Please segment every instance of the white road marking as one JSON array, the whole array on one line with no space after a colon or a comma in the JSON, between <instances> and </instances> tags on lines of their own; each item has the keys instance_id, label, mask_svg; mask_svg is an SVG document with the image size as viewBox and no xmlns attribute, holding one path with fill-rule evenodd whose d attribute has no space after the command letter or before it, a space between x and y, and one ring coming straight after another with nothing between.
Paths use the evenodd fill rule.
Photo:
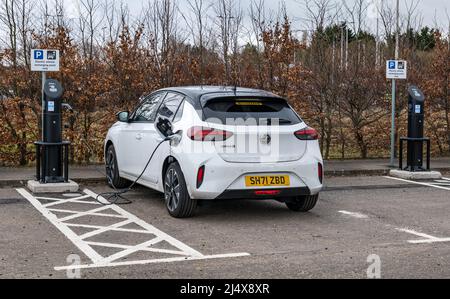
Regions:
<instances>
[{"instance_id":1,"label":"white road marking","mask_svg":"<svg viewBox=\"0 0 450 299\"><path fill-rule=\"evenodd\" d=\"M181 251L169 250L165 249L145 248L146 249L142 249L142 251L152 252L161 253L166 253L175 255L190 256L186 253ZM123 245L107 243L97 242L87 242L89 245L103 247L111 248L124 249L128 249L132 247L132 246Z\"/></svg>"},{"instance_id":2,"label":"white road marking","mask_svg":"<svg viewBox=\"0 0 450 299\"><path fill-rule=\"evenodd\" d=\"M436 183L432 183L437 186L450 187L450 182L445 183L435 182Z\"/></svg>"},{"instance_id":3,"label":"white road marking","mask_svg":"<svg viewBox=\"0 0 450 299\"><path fill-rule=\"evenodd\" d=\"M346 211L339 211L339 213L349 216L359 219L368 219L369 217L369 216L359 213L352 212Z\"/></svg>"},{"instance_id":4,"label":"white road marking","mask_svg":"<svg viewBox=\"0 0 450 299\"><path fill-rule=\"evenodd\" d=\"M450 181L450 178L446 178L444 177L441 179L445 180Z\"/></svg>"},{"instance_id":5,"label":"white road marking","mask_svg":"<svg viewBox=\"0 0 450 299\"><path fill-rule=\"evenodd\" d=\"M47 208L53 206L63 204L72 203L76 201L80 201L81 200L90 198L90 196L83 196L79 197L70 199L66 199L60 200L62 199L56 200L58 199L53 199L53 201L55 201L55 202L43 205L43 206ZM41 198L39 197L36 199L41 200L52 200L52 199L46 198Z\"/></svg>"},{"instance_id":6,"label":"white road marking","mask_svg":"<svg viewBox=\"0 0 450 299\"><path fill-rule=\"evenodd\" d=\"M62 209L58 209L57 206L69 203L77 203L91 205L96 202L94 200L98 195L89 190L84 190L85 195L69 199L35 197L24 189L17 189L18 192L26 199L45 217L57 228L80 250L93 262L91 264L60 267L54 269L58 271L76 269L83 269L153 264L160 263L168 263L188 261L245 257L251 255L248 253L242 253L206 256L178 240L163 232L132 214L115 205L97 207L87 211L78 211ZM128 245L97 242L91 238L110 231L114 231L149 235L149 240L137 245ZM89 225L81 223L71 223L85 216L117 218L122 219L118 223L106 226L96 225ZM120 262L119 260L139 251L151 253L160 253L177 256L176 257ZM102 257L92 246L110 248L114 248L123 250L110 256ZM93 229L93 231L79 235L71 229L75 227ZM154 247L162 242L166 242L176 249L166 249ZM54 213L58 212L71 215L59 219ZM123 227L132 224L143 229L128 229ZM98 200L103 203L108 203L105 198L99 197ZM42 204L39 200L51 201L51 204Z\"/></svg>"},{"instance_id":7,"label":"white road marking","mask_svg":"<svg viewBox=\"0 0 450 299\"><path fill-rule=\"evenodd\" d=\"M58 229L80 250L90 259L95 263L99 262L103 257L101 256L90 246L80 239L78 235L65 225L61 225L61 223L56 216L45 208L40 202L24 189L17 189L18 192L26 199L45 217Z\"/></svg>"},{"instance_id":8,"label":"white road marking","mask_svg":"<svg viewBox=\"0 0 450 299\"><path fill-rule=\"evenodd\" d=\"M61 271L83 269L100 268L117 267L124 266L143 265L163 263L183 262L190 261L194 261L216 259L234 258L243 257L247 257L251 255L247 253L239 253L237 254L233 254L215 255L199 257L179 257L163 259L137 261L131 262L111 263L107 265L94 265L96 264L89 265L71 266L59 267L55 267L55 271Z\"/></svg>"},{"instance_id":9,"label":"white road marking","mask_svg":"<svg viewBox=\"0 0 450 299\"><path fill-rule=\"evenodd\" d=\"M152 234L152 233L146 230L130 229L119 228L115 228L111 227L110 231L125 232L133 233L146 234ZM76 224L66 223L66 226L71 227L76 227L92 229L101 229L104 227L100 226L88 225L80 224Z\"/></svg>"},{"instance_id":10,"label":"white road marking","mask_svg":"<svg viewBox=\"0 0 450 299\"><path fill-rule=\"evenodd\" d=\"M408 241L408 243L415 244L428 244L437 243L450 242L450 238L440 238L436 237L426 234L418 232L414 230L408 229L397 229L398 231L403 232L417 236L422 238L424 239L418 240L412 240Z\"/></svg>"},{"instance_id":11,"label":"white road marking","mask_svg":"<svg viewBox=\"0 0 450 299\"><path fill-rule=\"evenodd\" d=\"M394 180L411 183L412 184L420 185L424 186L431 187L444 190L450 191L450 188L448 188L432 184L429 183L419 182L408 180L397 178L386 176L384 177L388 179Z\"/></svg>"}]
</instances>

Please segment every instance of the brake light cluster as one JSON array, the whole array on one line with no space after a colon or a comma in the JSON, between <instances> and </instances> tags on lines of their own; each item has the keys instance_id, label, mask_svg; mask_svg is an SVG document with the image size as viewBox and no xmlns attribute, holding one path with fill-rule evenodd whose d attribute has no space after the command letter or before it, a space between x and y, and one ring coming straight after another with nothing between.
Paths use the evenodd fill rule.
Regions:
<instances>
[{"instance_id":1,"label":"brake light cluster","mask_svg":"<svg viewBox=\"0 0 450 299\"><path fill-rule=\"evenodd\" d=\"M300 130L294 133L296 137L300 140L310 141L319 139L319 135L317 131L315 129L308 127L307 128Z\"/></svg>"},{"instance_id":2,"label":"brake light cluster","mask_svg":"<svg viewBox=\"0 0 450 299\"><path fill-rule=\"evenodd\" d=\"M324 173L323 170L323 166L320 162L318 165L318 174L320 183L323 184Z\"/></svg>"},{"instance_id":3,"label":"brake light cluster","mask_svg":"<svg viewBox=\"0 0 450 299\"><path fill-rule=\"evenodd\" d=\"M259 191L255 191L255 195L258 196L277 196L281 194L281 190L261 190Z\"/></svg>"},{"instance_id":4,"label":"brake light cluster","mask_svg":"<svg viewBox=\"0 0 450 299\"><path fill-rule=\"evenodd\" d=\"M205 173L205 166L201 166L198 171L197 178L197 189L199 189L202 185L204 181Z\"/></svg>"},{"instance_id":5,"label":"brake light cluster","mask_svg":"<svg viewBox=\"0 0 450 299\"><path fill-rule=\"evenodd\" d=\"M234 133L226 131L211 128L201 127L194 127L190 129L189 129L187 134L190 139L194 141L203 141L201 142L210 141L224 141L232 137Z\"/></svg>"}]
</instances>

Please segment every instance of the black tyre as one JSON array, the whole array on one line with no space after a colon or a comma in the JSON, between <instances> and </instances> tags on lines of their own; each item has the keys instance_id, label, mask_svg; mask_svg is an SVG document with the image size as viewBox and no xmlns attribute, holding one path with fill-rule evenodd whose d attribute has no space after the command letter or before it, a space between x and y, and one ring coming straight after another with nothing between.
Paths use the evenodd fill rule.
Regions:
<instances>
[{"instance_id":1,"label":"black tyre","mask_svg":"<svg viewBox=\"0 0 450 299\"><path fill-rule=\"evenodd\" d=\"M197 201L190 198L187 188L186 182L184 176L178 163L175 162L170 165L167 170L165 175L164 182L164 191L166 206L169 213L172 217L177 218L188 218L193 216L195 212L197 205Z\"/></svg>"},{"instance_id":2,"label":"black tyre","mask_svg":"<svg viewBox=\"0 0 450 299\"><path fill-rule=\"evenodd\" d=\"M106 169L107 178L109 186L116 189L122 189L126 188L130 186L130 182L127 180L120 177L120 175L117 161L117 157L114 146L110 145L107 150L105 159Z\"/></svg>"},{"instance_id":3,"label":"black tyre","mask_svg":"<svg viewBox=\"0 0 450 299\"><path fill-rule=\"evenodd\" d=\"M318 201L319 197L319 195L316 195L312 196L301 196L291 199L288 201L286 201L286 204L289 209L296 212L308 212L312 210L316 205Z\"/></svg>"}]
</instances>

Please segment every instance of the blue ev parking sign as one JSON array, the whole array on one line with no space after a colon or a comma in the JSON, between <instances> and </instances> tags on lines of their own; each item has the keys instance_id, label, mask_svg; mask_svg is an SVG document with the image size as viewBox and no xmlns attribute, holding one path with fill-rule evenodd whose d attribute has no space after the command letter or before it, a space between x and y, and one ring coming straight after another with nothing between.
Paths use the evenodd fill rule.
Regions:
<instances>
[{"instance_id":1,"label":"blue ev parking sign","mask_svg":"<svg viewBox=\"0 0 450 299\"><path fill-rule=\"evenodd\" d=\"M399 60L388 60L386 64L386 78L389 79L403 79L403 80L407 79L407 61Z\"/></svg>"},{"instance_id":2,"label":"blue ev parking sign","mask_svg":"<svg viewBox=\"0 0 450 299\"><path fill-rule=\"evenodd\" d=\"M59 50L39 49L33 49L31 55L31 70L39 72L58 72L60 68L60 54Z\"/></svg>"}]
</instances>

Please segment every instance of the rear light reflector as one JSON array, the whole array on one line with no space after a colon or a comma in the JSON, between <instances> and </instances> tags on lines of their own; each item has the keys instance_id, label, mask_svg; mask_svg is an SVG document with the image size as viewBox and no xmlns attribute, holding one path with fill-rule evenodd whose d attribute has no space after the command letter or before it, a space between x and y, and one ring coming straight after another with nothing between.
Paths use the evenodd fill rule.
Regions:
<instances>
[{"instance_id":1,"label":"rear light reflector","mask_svg":"<svg viewBox=\"0 0 450 299\"><path fill-rule=\"evenodd\" d=\"M323 172L323 166L320 162L318 165L318 173L319 179L321 184L323 184L324 173Z\"/></svg>"},{"instance_id":2,"label":"rear light reflector","mask_svg":"<svg viewBox=\"0 0 450 299\"><path fill-rule=\"evenodd\" d=\"M317 131L315 129L308 127L307 128L300 130L294 133L296 137L300 140L307 140L305 141L317 140L319 139L319 135Z\"/></svg>"},{"instance_id":3,"label":"rear light reflector","mask_svg":"<svg viewBox=\"0 0 450 299\"><path fill-rule=\"evenodd\" d=\"M233 133L227 131L209 128L201 127L194 127L190 129L189 129L187 134L190 139L194 141L224 141L232 137Z\"/></svg>"},{"instance_id":4,"label":"rear light reflector","mask_svg":"<svg viewBox=\"0 0 450 299\"><path fill-rule=\"evenodd\" d=\"M205 166L203 166L199 168L197 176L197 189L199 189L202 185L204 181L205 171Z\"/></svg>"},{"instance_id":5,"label":"rear light reflector","mask_svg":"<svg viewBox=\"0 0 450 299\"><path fill-rule=\"evenodd\" d=\"M260 191L255 191L255 195L260 196L276 196L282 193L281 192L280 190L262 190Z\"/></svg>"}]
</instances>

